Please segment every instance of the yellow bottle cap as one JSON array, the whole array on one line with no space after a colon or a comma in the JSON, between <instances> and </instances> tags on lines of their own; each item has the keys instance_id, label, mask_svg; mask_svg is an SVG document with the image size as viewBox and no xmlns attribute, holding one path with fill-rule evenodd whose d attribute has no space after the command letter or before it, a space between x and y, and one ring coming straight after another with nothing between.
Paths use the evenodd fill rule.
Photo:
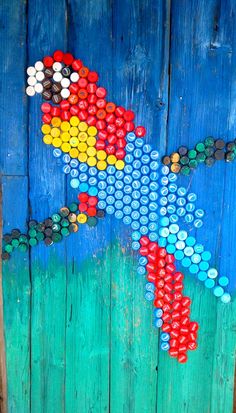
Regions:
<instances>
[{"instance_id":1,"label":"yellow bottle cap","mask_svg":"<svg viewBox=\"0 0 236 413\"><path fill-rule=\"evenodd\" d=\"M89 126L88 131L89 136L96 136L97 134L97 128L94 126Z\"/></svg>"},{"instance_id":2,"label":"yellow bottle cap","mask_svg":"<svg viewBox=\"0 0 236 413\"><path fill-rule=\"evenodd\" d=\"M79 118L77 116L73 116L70 118L70 122L71 126L78 126L80 122Z\"/></svg>"},{"instance_id":3,"label":"yellow bottle cap","mask_svg":"<svg viewBox=\"0 0 236 413\"><path fill-rule=\"evenodd\" d=\"M78 214L77 217L77 221L81 224L83 224L87 222L87 215L86 215L82 213L80 214Z\"/></svg>"},{"instance_id":4,"label":"yellow bottle cap","mask_svg":"<svg viewBox=\"0 0 236 413\"><path fill-rule=\"evenodd\" d=\"M103 160L99 160L97 164L97 168L100 170L105 170L107 166L107 163Z\"/></svg>"}]
</instances>

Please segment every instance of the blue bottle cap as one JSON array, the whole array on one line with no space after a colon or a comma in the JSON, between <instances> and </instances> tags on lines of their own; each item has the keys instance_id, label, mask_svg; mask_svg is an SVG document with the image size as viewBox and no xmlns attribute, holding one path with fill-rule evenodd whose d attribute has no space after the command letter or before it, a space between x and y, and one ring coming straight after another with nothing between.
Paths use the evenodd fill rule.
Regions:
<instances>
[{"instance_id":1,"label":"blue bottle cap","mask_svg":"<svg viewBox=\"0 0 236 413\"><path fill-rule=\"evenodd\" d=\"M128 216L124 216L123 221L124 224L126 225L130 225L132 221L131 217L127 215Z\"/></svg>"},{"instance_id":2,"label":"blue bottle cap","mask_svg":"<svg viewBox=\"0 0 236 413\"><path fill-rule=\"evenodd\" d=\"M176 224L171 224L169 228L170 233L175 234L177 234L179 231L179 226Z\"/></svg>"},{"instance_id":3,"label":"blue bottle cap","mask_svg":"<svg viewBox=\"0 0 236 413\"><path fill-rule=\"evenodd\" d=\"M106 207L106 202L101 200L102 201L98 201L98 205L97 203L99 209L105 209Z\"/></svg>"},{"instance_id":4,"label":"blue bottle cap","mask_svg":"<svg viewBox=\"0 0 236 413\"><path fill-rule=\"evenodd\" d=\"M126 154L125 158L124 159L125 163L128 164L132 164L132 163L134 159L133 155L131 154Z\"/></svg>"},{"instance_id":5,"label":"blue bottle cap","mask_svg":"<svg viewBox=\"0 0 236 413\"><path fill-rule=\"evenodd\" d=\"M140 222L142 225L146 225L148 222L148 217L146 215L142 215L140 218Z\"/></svg>"},{"instance_id":6,"label":"blue bottle cap","mask_svg":"<svg viewBox=\"0 0 236 413\"><path fill-rule=\"evenodd\" d=\"M88 184L91 186L96 186L97 184L97 179L94 177L90 177L88 181Z\"/></svg>"},{"instance_id":7,"label":"blue bottle cap","mask_svg":"<svg viewBox=\"0 0 236 413\"><path fill-rule=\"evenodd\" d=\"M181 207L177 208L177 212L176 210L178 216L183 217L181 216L185 216L186 212L185 208Z\"/></svg>"},{"instance_id":8,"label":"blue bottle cap","mask_svg":"<svg viewBox=\"0 0 236 413\"><path fill-rule=\"evenodd\" d=\"M139 180L141 176L141 172L139 170L135 170L132 172L132 176L134 180Z\"/></svg>"},{"instance_id":9,"label":"blue bottle cap","mask_svg":"<svg viewBox=\"0 0 236 413\"><path fill-rule=\"evenodd\" d=\"M70 163L71 159L70 155L66 154L64 154L62 158L63 162L66 163Z\"/></svg>"},{"instance_id":10,"label":"blue bottle cap","mask_svg":"<svg viewBox=\"0 0 236 413\"><path fill-rule=\"evenodd\" d=\"M195 209L195 205L192 203L187 203L185 209L186 207L186 211L189 212L193 212Z\"/></svg>"},{"instance_id":11,"label":"blue bottle cap","mask_svg":"<svg viewBox=\"0 0 236 413\"><path fill-rule=\"evenodd\" d=\"M88 184L86 183L81 183L79 186L79 190L82 192L87 192L89 188Z\"/></svg>"},{"instance_id":12,"label":"blue bottle cap","mask_svg":"<svg viewBox=\"0 0 236 413\"><path fill-rule=\"evenodd\" d=\"M122 180L124 176L124 172L121 170L117 170L115 174L116 179L118 180Z\"/></svg>"},{"instance_id":13,"label":"blue bottle cap","mask_svg":"<svg viewBox=\"0 0 236 413\"><path fill-rule=\"evenodd\" d=\"M201 255L196 253L194 253L191 257L192 262L195 264L196 264L200 263L201 259Z\"/></svg>"},{"instance_id":14,"label":"blue bottle cap","mask_svg":"<svg viewBox=\"0 0 236 413\"><path fill-rule=\"evenodd\" d=\"M196 242L196 239L194 237L188 236L186 239L186 245L189 246L194 246Z\"/></svg>"},{"instance_id":15,"label":"blue bottle cap","mask_svg":"<svg viewBox=\"0 0 236 413\"><path fill-rule=\"evenodd\" d=\"M98 192L98 189L96 187L92 186L91 186L88 191L88 194L91 196L97 196Z\"/></svg>"},{"instance_id":16,"label":"blue bottle cap","mask_svg":"<svg viewBox=\"0 0 236 413\"><path fill-rule=\"evenodd\" d=\"M151 159L156 160L160 159L159 158L159 152L155 150L152 150L150 154Z\"/></svg>"},{"instance_id":17,"label":"blue bottle cap","mask_svg":"<svg viewBox=\"0 0 236 413\"><path fill-rule=\"evenodd\" d=\"M110 215L114 214L115 210L114 206L112 205L108 205L106 208L107 215L108 214Z\"/></svg>"},{"instance_id":18,"label":"blue bottle cap","mask_svg":"<svg viewBox=\"0 0 236 413\"><path fill-rule=\"evenodd\" d=\"M124 215L122 211L120 210L116 210L115 213L115 217L118 219L122 219ZM132 245L132 247L134 250L133 246L133 242Z\"/></svg>"},{"instance_id":19,"label":"blue bottle cap","mask_svg":"<svg viewBox=\"0 0 236 413\"><path fill-rule=\"evenodd\" d=\"M162 334L161 332L160 339L160 340L164 342L168 342L170 339L170 334L165 332L163 332Z\"/></svg>"},{"instance_id":20,"label":"blue bottle cap","mask_svg":"<svg viewBox=\"0 0 236 413\"><path fill-rule=\"evenodd\" d=\"M205 214L203 209L197 209L196 208L195 213L196 218L201 218L199 219L203 218L204 214Z\"/></svg>"},{"instance_id":21,"label":"blue bottle cap","mask_svg":"<svg viewBox=\"0 0 236 413\"><path fill-rule=\"evenodd\" d=\"M139 265L144 266L148 263L148 261L146 257L142 256L139 258Z\"/></svg>"},{"instance_id":22,"label":"blue bottle cap","mask_svg":"<svg viewBox=\"0 0 236 413\"><path fill-rule=\"evenodd\" d=\"M187 246L186 248L185 246L184 253L185 255L189 257L193 255L194 251L195 250L191 247Z\"/></svg>"},{"instance_id":23,"label":"blue bottle cap","mask_svg":"<svg viewBox=\"0 0 236 413\"><path fill-rule=\"evenodd\" d=\"M182 250L178 250L174 253L175 259L180 261L184 258L184 254Z\"/></svg>"},{"instance_id":24,"label":"blue bottle cap","mask_svg":"<svg viewBox=\"0 0 236 413\"><path fill-rule=\"evenodd\" d=\"M189 268L190 273L193 274L197 274L199 272L199 268L197 264L191 264Z\"/></svg>"},{"instance_id":25,"label":"blue bottle cap","mask_svg":"<svg viewBox=\"0 0 236 413\"><path fill-rule=\"evenodd\" d=\"M186 203L186 199L182 197L179 197L176 202L178 206L184 206Z\"/></svg>"},{"instance_id":26,"label":"blue bottle cap","mask_svg":"<svg viewBox=\"0 0 236 413\"><path fill-rule=\"evenodd\" d=\"M220 286L224 287L228 285L229 284L229 280L228 277L224 276L223 276L221 277L220 277L218 281L220 285Z\"/></svg>"},{"instance_id":27,"label":"blue bottle cap","mask_svg":"<svg viewBox=\"0 0 236 413\"><path fill-rule=\"evenodd\" d=\"M150 156L146 154L141 157L141 162L144 164L149 164L150 160Z\"/></svg>"},{"instance_id":28,"label":"blue bottle cap","mask_svg":"<svg viewBox=\"0 0 236 413\"><path fill-rule=\"evenodd\" d=\"M133 242L132 242L131 246L134 251L138 251L140 247L140 246L139 242L135 241ZM143 270L142 271L143 275L145 273L145 269ZM118 212L117 210L115 213L116 216L116 212ZM144 267L140 267L138 268L142 268ZM119 212L121 212L120 210ZM120 218L122 218L121 216Z\"/></svg>"},{"instance_id":29,"label":"blue bottle cap","mask_svg":"<svg viewBox=\"0 0 236 413\"><path fill-rule=\"evenodd\" d=\"M167 243L167 242L166 238L162 237L160 237L158 241L159 246L162 247L166 247Z\"/></svg>"},{"instance_id":30,"label":"blue bottle cap","mask_svg":"<svg viewBox=\"0 0 236 413\"><path fill-rule=\"evenodd\" d=\"M150 171L150 168L148 166L144 165L141 167L141 173L144 175L148 175ZM141 162L143 158L142 156L141 160Z\"/></svg>"},{"instance_id":31,"label":"blue bottle cap","mask_svg":"<svg viewBox=\"0 0 236 413\"><path fill-rule=\"evenodd\" d=\"M207 288L211 289L212 288L215 286L215 281L212 279L208 278L204 281L206 282L204 283L206 287Z\"/></svg>"},{"instance_id":32,"label":"blue bottle cap","mask_svg":"<svg viewBox=\"0 0 236 413\"><path fill-rule=\"evenodd\" d=\"M181 262L182 262L183 267L187 268L188 267L191 265L191 261L188 257L184 257L186 258L183 258Z\"/></svg>"},{"instance_id":33,"label":"blue bottle cap","mask_svg":"<svg viewBox=\"0 0 236 413\"><path fill-rule=\"evenodd\" d=\"M80 182L87 182L88 178L88 175L85 173L81 173L80 172L79 177Z\"/></svg>"},{"instance_id":34,"label":"blue bottle cap","mask_svg":"<svg viewBox=\"0 0 236 413\"><path fill-rule=\"evenodd\" d=\"M140 215L139 211L132 211L131 215L132 219L137 220L139 219ZM132 207L132 204L131 205Z\"/></svg>"},{"instance_id":35,"label":"blue bottle cap","mask_svg":"<svg viewBox=\"0 0 236 413\"><path fill-rule=\"evenodd\" d=\"M200 219L196 219L195 218L194 223L195 228L201 228L203 225L203 221Z\"/></svg>"},{"instance_id":36,"label":"blue bottle cap","mask_svg":"<svg viewBox=\"0 0 236 413\"><path fill-rule=\"evenodd\" d=\"M65 164L62 169L65 174L69 174L71 170L71 167L67 164Z\"/></svg>"},{"instance_id":37,"label":"blue bottle cap","mask_svg":"<svg viewBox=\"0 0 236 413\"><path fill-rule=\"evenodd\" d=\"M197 197L195 193L189 193L187 197L188 201L193 202L195 202L197 199Z\"/></svg>"},{"instance_id":38,"label":"blue bottle cap","mask_svg":"<svg viewBox=\"0 0 236 413\"><path fill-rule=\"evenodd\" d=\"M136 200L140 198L141 195L139 191L136 190L132 192L132 198Z\"/></svg>"},{"instance_id":39,"label":"blue bottle cap","mask_svg":"<svg viewBox=\"0 0 236 413\"><path fill-rule=\"evenodd\" d=\"M155 327L160 328L161 328L163 324L163 320L160 318L156 318L153 323Z\"/></svg>"},{"instance_id":40,"label":"blue bottle cap","mask_svg":"<svg viewBox=\"0 0 236 413\"><path fill-rule=\"evenodd\" d=\"M70 164L71 167L73 168L77 168L79 164L79 161L76 159L71 159Z\"/></svg>"},{"instance_id":41,"label":"blue bottle cap","mask_svg":"<svg viewBox=\"0 0 236 413\"><path fill-rule=\"evenodd\" d=\"M204 249L203 245L198 243L199 244L195 244L194 249L195 252L201 254L204 250Z\"/></svg>"},{"instance_id":42,"label":"blue bottle cap","mask_svg":"<svg viewBox=\"0 0 236 413\"><path fill-rule=\"evenodd\" d=\"M135 133L131 132L130 132L126 135L126 140L127 138L128 142L133 142L136 138L136 137Z\"/></svg>"},{"instance_id":43,"label":"blue bottle cap","mask_svg":"<svg viewBox=\"0 0 236 413\"><path fill-rule=\"evenodd\" d=\"M169 255L170 254L174 254L176 250L175 245L171 244L168 244L166 248L166 249Z\"/></svg>"},{"instance_id":44,"label":"blue bottle cap","mask_svg":"<svg viewBox=\"0 0 236 413\"><path fill-rule=\"evenodd\" d=\"M72 178L76 178L77 177L79 173L78 170L74 169L73 168L70 172L70 174Z\"/></svg>"},{"instance_id":45,"label":"blue bottle cap","mask_svg":"<svg viewBox=\"0 0 236 413\"><path fill-rule=\"evenodd\" d=\"M221 297L221 301L226 304L227 302L228 304L231 300L231 298L230 294L225 292Z\"/></svg>"},{"instance_id":46,"label":"blue bottle cap","mask_svg":"<svg viewBox=\"0 0 236 413\"><path fill-rule=\"evenodd\" d=\"M201 281L205 281L207 278L207 273L204 271L200 271L198 274L198 279Z\"/></svg>"},{"instance_id":47,"label":"blue bottle cap","mask_svg":"<svg viewBox=\"0 0 236 413\"><path fill-rule=\"evenodd\" d=\"M79 167L80 172L86 172L88 169L88 165L85 163L81 163L80 162Z\"/></svg>"},{"instance_id":48,"label":"blue bottle cap","mask_svg":"<svg viewBox=\"0 0 236 413\"><path fill-rule=\"evenodd\" d=\"M159 220L159 225L163 227L165 227L169 226L169 218L164 216L165 217L161 217Z\"/></svg>"},{"instance_id":49,"label":"blue bottle cap","mask_svg":"<svg viewBox=\"0 0 236 413\"><path fill-rule=\"evenodd\" d=\"M132 210L130 206L126 205L125 207L124 205L123 211L125 215L131 215Z\"/></svg>"},{"instance_id":50,"label":"blue bottle cap","mask_svg":"<svg viewBox=\"0 0 236 413\"><path fill-rule=\"evenodd\" d=\"M184 197L187 193L187 192L186 188L182 187L179 187L177 191L178 195L182 197Z\"/></svg>"},{"instance_id":51,"label":"blue bottle cap","mask_svg":"<svg viewBox=\"0 0 236 413\"><path fill-rule=\"evenodd\" d=\"M149 198L147 196L143 195L142 197L141 195L140 202L142 205L148 205L149 203Z\"/></svg>"},{"instance_id":52,"label":"blue bottle cap","mask_svg":"<svg viewBox=\"0 0 236 413\"><path fill-rule=\"evenodd\" d=\"M201 256L202 258L202 260L207 261L209 261L211 258L211 253L208 251L204 251Z\"/></svg>"},{"instance_id":53,"label":"blue bottle cap","mask_svg":"<svg viewBox=\"0 0 236 413\"><path fill-rule=\"evenodd\" d=\"M80 183L80 181L78 179L74 178L72 180L71 178L70 185L71 187L75 189L77 189L79 187Z\"/></svg>"},{"instance_id":54,"label":"blue bottle cap","mask_svg":"<svg viewBox=\"0 0 236 413\"><path fill-rule=\"evenodd\" d=\"M184 220L185 222L189 224L189 223L193 222L194 218L195 217L191 214L186 214Z\"/></svg>"},{"instance_id":55,"label":"blue bottle cap","mask_svg":"<svg viewBox=\"0 0 236 413\"><path fill-rule=\"evenodd\" d=\"M142 235L146 235L148 232L148 227L146 226L141 226L140 229L140 231Z\"/></svg>"},{"instance_id":56,"label":"blue bottle cap","mask_svg":"<svg viewBox=\"0 0 236 413\"><path fill-rule=\"evenodd\" d=\"M153 191L149 193L149 199L152 201L156 201L158 198L158 196L157 192L153 192Z\"/></svg>"},{"instance_id":57,"label":"blue bottle cap","mask_svg":"<svg viewBox=\"0 0 236 413\"><path fill-rule=\"evenodd\" d=\"M115 190L114 186L108 185L110 186L107 186L106 190L107 194L111 195L114 194Z\"/></svg>"},{"instance_id":58,"label":"blue bottle cap","mask_svg":"<svg viewBox=\"0 0 236 413\"><path fill-rule=\"evenodd\" d=\"M144 140L141 138L136 138L135 142L135 146L139 148L141 148L144 144Z\"/></svg>"},{"instance_id":59,"label":"blue bottle cap","mask_svg":"<svg viewBox=\"0 0 236 413\"><path fill-rule=\"evenodd\" d=\"M223 296L224 292L224 289L220 286L216 286L215 288L214 286L213 293L216 297L220 297Z\"/></svg>"},{"instance_id":60,"label":"blue bottle cap","mask_svg":"<svg viewBox=\"0 0 236 413\"><path fill-rule=\"evenodd\" d=\"M139 276L140 275L141 277L141 275L145 275L146 271L144 267L140 266L137 268L137 272Z\"/></svg>"},{"instance_id":61,"label":"blue bottle cap","mask_svg":"<svg viewBox=\"0 0 236 413\"><path fill-rule=\"evenodd\" d=\"M176 206L172 204L170 205L168 205L167 208L167 212L170 214L174 214L176 211Z\"/></svg>"},{"instance_id":62,"label":"blue bottle cap","mask_svg":"<svg viewBox=\"0 0 236 413\"><path fill-rule=\"evenodd\" d=\"M160 231L158 232L161 237L167 238L169 234L169 229L166 227L162 227L158 230Z\"/></svg>"},{"instance_id":63,"label":"blue bottle cap","mask_svg":"<svg viewBox=\"0 0 236 413\"><path fill-rule=\"evenodd\" d=\"M154 311L154 316L157 318L161 318L163 314L163 310L160 308L155 308Z\"/></svg>"},{"instance_id":64,"label":"blue bottle cap","mask_svg":"<svg viewBox=\"0 0 236 413\"><path fill-rule=\"evenodd\" d=\"M158 224L155 222L150 222L148 226L149 230L153 232L157 231L158 229Z\"/></svg>"},{"instance_id":65,"label":"blue bottle cap","mask_svg":"<svg viewBox=\"0 0 236 413\"><path fill-rule=\"evenodd\" d=\"M159 208L159 213L161 216L165 216L167 213L167 208L163 206L164 207Z\"/></svg>"},{"instance_id":66,"label":"blue bottle cap","mask_svg":"<svg viewBox=\"0 0 236 413\"><path fill-rule=\"evenodd\" d=\"M107 198L107 194L106 191L102 191L104 190L98 192L98 198L102 200L106 199Z\"/></svg>"},{"instance_id":67,"label":"blue bottle cap","mask_svg":"<svg viewBox=\"0 0 236 413\"><path fill-rule=\"evenodd\" d=\"M57 158L61 157L62 153L62 152L59 148L55 148L53 151L53 155L56 159Z\"/></svg>"},{"instance_id":68,"label":"blue bottle cap","mask_svg":"<svg viewBox=\"0 0 236 413\"><path fill-rule=\"evenodd\" d=\"M205 271L207 271L209 268L209 263L205 261L201 261L199 265L200 270Z\"/></svg>"},{"instance_id":69,"label":"blue bottle cap","mask_svg":"<svg viewBox=\"0 0 236 413\"><path fill-rule=\"evenodd\" d=\"M115 198L118 199L123 199L123 192L119 190L118 189L115 193Z\"/></svg>"},{"instance_id":70,"label":"blue bottle cap","mask_svg":"<svg viewBox=\"0 0 236 413\"><path fill-rule=\"evenodd\" d=\"M187 238L187 231L183 230L180 230L177 235L177 238L182 241L186 240Z\"/></svg>"},{"instance_id":71,"label":"blue bottle cap","mask_svg":"<svg viewBox=\"0 0 236 413\"><path fill-rule=\"evenodd\" d=\"M151 232L150 231L149 236L150 241L154 242L158 240L158 236L157 232Z\"/></svg>"},{"instance_id":72,"label":"blue bottle cap","mask_svg":"<svg viewBox=\"0 0 236 413\"><path fill-rule=\"evenodd\" d=\"M177 240L177 236L174 234L170 234L167 239L168 243L172 244L176 244L175 243Z\"/></svg>"},{"instance_id":73,"label":"blue bottle cap","mask_svg":"<svg viewBox=\"0 0 236 413\"><path fill-rule=\"evenodd\" d=\"M132 229L134 230L138 230L140 227L140 223L137 221L132 221L131 226Z\"/></svg>"}]
</instances>

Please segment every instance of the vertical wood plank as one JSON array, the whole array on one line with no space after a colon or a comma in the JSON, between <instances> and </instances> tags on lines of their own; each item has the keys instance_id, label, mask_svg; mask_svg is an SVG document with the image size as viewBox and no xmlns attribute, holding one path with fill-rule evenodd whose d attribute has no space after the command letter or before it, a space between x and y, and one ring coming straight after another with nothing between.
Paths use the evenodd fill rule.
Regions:
<instances>
[{"instance_id":1,"label":"vertical wood plank","mask_svg":"<svg viewBox=\"0 0 236 413\"><path fill-rule=\"evenodd\" d=\"M7 408L9 413L30 412L30 292L31 294L29 275L29 261L27 253L22 258L22 253L16 251L11 260L3 263L4 323L6 354L7 382ZM2 178L3 190L3 229L4 233L10 232L12 228L20 228L24 230L28 212L27 204L28 202L28 181L27 177L11 177L10 176ZM16 201L13 204L13 193Z\"/></svg>"},{"instance_id":2,"label":"vertical wood plank","mask_svg":"<svg viewBox=\"0 0 236 413\"><path fill-rule=\"evenodd\" d=\"M137 255L131 252L131 230L120 223L113 223L113 237L116 241L113 247L111 259L113 264L112 269L111 348L111 409L112 413L129 412L155 412L156 408L157 365L158 359L158 331L152 326L153 316L152 304L146 302L144 298L145 278L137 275L136 271L138 264ZM151 143L158 149L161 142L165 146L166 132L166 123L168 107L168 64L169 42L169 2L141 1L122 1L116 0L113 4L113 36L114 40L113 53L113 81L114 99L120 105L134 110L136 114L136 125L143 124L147 129L147 141Z\"/></svg>"},{"instance_id":3,"label":"vertical wood plank","mask_svg":"<svg viewBox=\"0 0 236 413\"><path fill-rule=\"evenodd\" d=\"M2 260L0 260L0 413L6 413L7 405L7 399L6 366L5 344L4 335L4 331L3 308L3 293L2 264ZM2 227L2 183L0 183L0 239L0 251L2 251L2 238L3 234Z\"/></svg>"},{"instance_id":4,"label":"vertical wood plank","mask_svg":"<svg viewBox=\"0 0 236 413\"><path fill-rule=\"evenodd\" d=\"M170 153L181 145L193 146L210 135L230 139L234 139L234 128L232 124L232 107L235 103L232 89L235 79L232 51L235 43L235 20L234 2L224 2L199 0L195 3L172 1L171 39L170 60L171 68L168 125L168 152ZM167 356L160 357L160 374L158 384L158 399L157 412L175 411L188 412L219 412L232 411L232 386L234 362L235 336L233 332L232 317L233 310L232 305L224 305L216 300L212 293L192 279L186 272L185 291L193 300L192 317L200 323L199 338L199 349L189 356L189 362L181 367ZM198 169L190 180L185 178L179 181L191 188L198 196L198 205L206 210L205 225L199 231L191 230L192 234L212 252L212 265L216 265L221 275L229 275L229 267L226 263L229 259L230 244L235 237L235 229L229 221L232 216L234 188L229 189L229 175L232 180L235 166L221 163L208 170L204 165ZM225 237L229 239L223 247ZM233 258L230 269L234 269Z\"/></svg>"},{"instance_id":5,"label":"vertical wood plank","mask_svg":"<svg viewBox=\"0 0 236 413\"><path fill-rule=\"evenodd\" d=\"M32 293L31 374L31 412L55 413L64 412L65 390L64 386L65 366L65 328L66 306L66 263L65 242L47 249L43 243L31 250ZM40 105L42 100L40 95L29 99L29 161L30 183L30 197L31 217L40 221L57 211L65 204L65 184L63 174L53 158L51 148L47 148L42 142ZM58 49L66 50L67 35L66 30L66 9L64 0L55 1L51 0L44 5L39 1L28 1L28 64L32 64Z\"/></svg>"},{"instance_id":6,"label":"vertical wood plank","mask_svg":"<svg viewBox=\"0 0 236 413\"><path fill-rule=\"evenodd\" d=\"M81 226L78 234L72 239L68 239L67 269L68 273L66 343L66 412L109 412L109 370L110 348L110 272L111 264L109 243L111 222L106 216L105 220L99 220L97 228L90 228L86 226ZM99 84L107 88L109 99L112 99L112 37L111 2L107 0L96 2L92 0L81 2L70 0L68 4L68 49L88 67L92 70L98 71L100 80ZM76 199L76 191L68 188L68 200Z\"/></svg>"},{"instance_id":7,"label":"vertical wood plank","mask_svg":"<svg viewBox=\"0 0 236 413\"><path fill-rule=\"evenodd\" d=\"M11 2L3 1L1 5L0 16L0 36L1 58L0 67L1 75L0 84L1 90L0 103L2 110L0 118L1 144L1 166L3 197L3 232L11 231L15 227L24 229L28 214L28 180L26 176L28 159L27 152L27 110L24 92L25 76L24 69L26 57L26 1ZM22 411L29 412L30 405L30 280L28 255L26 254L22 261L22 254L17 253L9 263L3 263L2 274L4 328L6 356L7 380L7 412L16 413Z\"/></svg>"}]
</instances>

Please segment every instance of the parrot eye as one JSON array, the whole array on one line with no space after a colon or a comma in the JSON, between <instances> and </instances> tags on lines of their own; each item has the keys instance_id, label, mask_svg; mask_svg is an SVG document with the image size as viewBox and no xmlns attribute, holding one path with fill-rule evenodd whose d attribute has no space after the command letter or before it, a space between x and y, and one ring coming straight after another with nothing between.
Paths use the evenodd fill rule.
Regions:
<instances>
[{"instance_id":1,"label":"parrot eye","mask_svg":"<svg viewBox=\"0 0 236 413\"><path fill-rule=\"evenodd\" d=\"M71 84L77 84L80 77L78 71L74 71L72 67L60 62L54 62L49 68L46 64L46 62L41 61L37 61L34 66L29 66L27 69L27 81L26 94L29 96L33 96L36 94L42 94L43 99L48 101L52 100L53 104L58 104L64 99L68 99L71 93L69 87L70 89Z\"/></svg>"}]
</instances>

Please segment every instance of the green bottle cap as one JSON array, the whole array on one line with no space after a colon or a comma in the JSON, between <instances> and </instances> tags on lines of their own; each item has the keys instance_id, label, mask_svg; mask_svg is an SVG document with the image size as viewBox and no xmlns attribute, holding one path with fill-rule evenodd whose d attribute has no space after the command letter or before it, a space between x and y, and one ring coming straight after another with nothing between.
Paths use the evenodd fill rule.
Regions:
<instances>
[{"instance_id":1,"label":"green bottle cap","mask_svg":"<svg viewBox=\"0 0 236 413\"><path fill-rule=\"evenodd\" d=\"M43 232L45 229L45 224L43 223L39 223L36 228L37 231L39 232Z\"/></svg>"},{"instance_id":2,"label":"green bottle cap","mask_svg":"<svg viewBox=\"0 0 236 413\"><path fill-rule=\"evenodd\" d=\"M61 229L61 225L57 223L54 223L52 227L52 231L55 232L59 232Z\"/></svg>"},{"instance_id":3,"label":"green bottle cap","mask_svg":"<svg viewBox=\"0 0 236 413\"><path fill-rule=\"evenodd\" d=\"M44 233L40 232L38 232L36 236L36 238L38 241L42 241L44 238Z\"/></svg>"},{"instance_id":4,"label":"green bottle cap","mask_svg":"<svg viewBox=\"0 0 236 413\"><path fill-rule=\"evenodd\" d=\"M17 239L13 239L11 243L14 248L17 248L19 245L19 240Z\"/></svg>"},{"instance_id":5,"label":"green bottle cap","mask_svg":"<svg viewBox=\"0 0 236 413\"><path fill-rule=\"evenodd\" d=\"M204 143L201 142L196 145L196 150L199 152L204 152L205 148L205 147Z\"/></svg>"},{"instance_id":6,"label":"green bottle cap","mask_svg":"<svg viewBox=\"0 0 236 413\"><path fill-rule=\"evenodd\" d=\"M180 163L183 165L187 165L189 162L189 158L186 156L184 156L180 158Z\"/></svg>"},{"instance_id":7,"label":"green bottle cap","mask_svg":"<svg viewBox=\"0 0 236 413\"><path fill-rule=\"evenodd\" d=\"M71 203L69 206L70 213L71 212L76 212L78 209L78 204L75 203Z\"/></svg>"},{"instance_id":8,"label":"green bottle cap","mask_svg":"<svg viewBox=\"0 0 236 413\"><path fill-rule=\"evenodd\" d=\"M205 161L206 157L205 153L201 152L203 153L198 153L197 157L196 158L197 162L201 163Z\"/></svg>"},{"instance_id":9,"label":"green bottle cap","mask_svg":"<svg viewBox=\"0 0 236 413\"><path fill-rule=\"evenodd\" d=\"M11 244L7 244L6 246L5 244L5 250L6 252L11 253L13 250L13 246Z\"/></svg>"},{"instance_id":10,"label":"green bottle cap","mask_svg":"<svg viewBox=\"0 0 236 413\"><path fill-rule=\"evenodd\" d=\"M68 227L70 223L69 223L68 219L64 218L61 220L61 226L64 227Z\"/></svg>"},{"instance_id":11,"label":"green bottle cap","mask_svg":"<svg viewBox=\"0 0 236 413\"><path fill-rule=\"evenodd\" d=\"M228 152L233 151L235 151L236 149L236 144L233 142L229 142L228 144L227 142L226 148Z\"/></svg>"},{"instance_id":12,"label":"green bottle cap","mask_svg":"<svg viewBox=\"0 0 236 413\"><path fill-rule=\"evenodd\" d=\"M87 224L91 227L93 227L97 225L97 221L96 217L88 217L87 222Z\"/></svg>"},{"instance_id":13,"label":"green bottle cap","mask_svg":"<svg viewBox=\"0 0 236 413\"><path fill-rule=\"evenodd\" d=\"M37 231L33 228L32 228L28 231L28 236L29 234L30 238L32 238L36 237L37 233Z\"/></svg>"},{"instance_id":14,"label":"green bottle cap","mask_svg":"<svg viewBox=\"0 0 236 413\"><path fill-rule=\"evenodd\" d=\"M64 227L61 229L61 234L64 236L68 236L70 233L68 228Z\"/></svg>"},{"instance_id":15,"label":"green bottle cap","mask_svg":"<svg viewBox=\"0 0 236 413\"><path fill-rule=\"evenodd\" d=\"M210 136L206 138L204 143L205 143L206 146L212 146L210 147L214 146L215 141L213 137Z\"/></svg>"},{"instance_id":16,"label":"green bottle cap","mask_svg":"<svg viewBox=\"0 0 236 413\"><path fill-rule=\"evenodd\" d=\"M52 237L53 242L57 243L55 242L60 242L62 239L62 235L59 233L54 233L53 232Z\"/></svg>"},{"instance_id":17,"label":"green bottle cap","mask_svg":"<svg viewBox=\"0 0 236 413\"><path fill-rule=\"evenodd\" d=\"M181 169L181 174L185 175L186 176L190 174L191 170L188 166L183 166Z\"/></svg>"},{"instance_id":18,"label":"green bottle cap","mask_svg":"<svg viewBox=\"0 0 236 413\"><path fill-rule=\"evenodd\" d=\"M27 244L28 242L28 237L26 235L22 234L19 238L19 242L22 243L23 243Z\"/></svg>"},{"instance_id":19,"label":"green bottle cap","mask_svg":"<svg viewBox=\"0 0 236 413\"><path fill-rule=\"evenodd\" d=\"M197 154L198 153L194 150L190 150L188 153L189 160L190 159L195 159Z\"/></svg>"},{"instance_id":20,"label":"green bottle cap","mask_svg":"<svg viewBox=\"0 0 236 413\"><path fill-rule=\"evenodd\" d=\"M52 215L52 221L55 223L59 223L61 220L61 216L58 214L56 213Z\"/></svg>"},{"instance_id":21,"label":"green bottle cap","mask_svg":"<svg viewBox=\"0 0 236 413\"><path fill-rule=\"evenodd\" d=\"M36 238L30 238L29 241L29 245L32 247L37 245L37 243L38 243Z\"/></svg>"},{"instance_id":22,"label":"green bottle cap","mask_svg":"<svg viewBox=\"0 0 236 413\"><path fill-rule=\"evenodd\" d=\"M20 243L19 246L19 250L22 252L26 252L28 248L27 244L23 243Z\"/></svg>"},{"instance_id":23,"label":"green bottle cap","mask_svg":"<svg viewBox=\"0 0 236 413\"><path fill-rule=\"evenodd\" d=\"M197 160L190 160L189 165L190 168L195 169L198 165L198 164Z\"/></svg>"}]
</instances>

